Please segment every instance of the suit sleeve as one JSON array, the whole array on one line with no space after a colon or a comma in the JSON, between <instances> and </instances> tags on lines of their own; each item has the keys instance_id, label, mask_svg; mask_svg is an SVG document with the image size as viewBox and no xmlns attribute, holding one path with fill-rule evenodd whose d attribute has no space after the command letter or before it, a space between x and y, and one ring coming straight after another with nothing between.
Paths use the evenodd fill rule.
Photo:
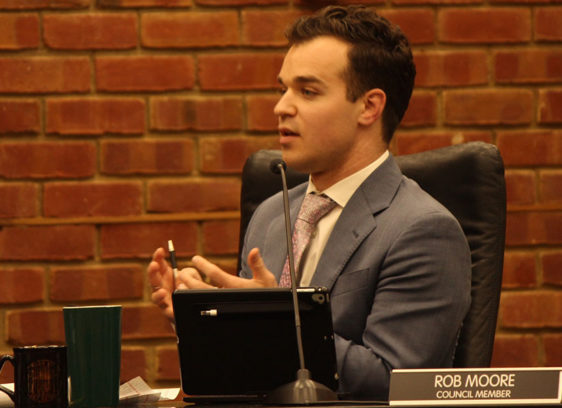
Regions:
<instances>
[{"instance_id":1,"label":"suit sleeve","mask_svg":"<svg viewBox=\"0 0 562 408\"><path fill-rule=\"evenodd\" d=\"M460 327L470 304L470 256L465 237L456 220L447 214L437 212L416 220L406 227L389 246L381 265L371 266L380 269L374 288L372 303L368 305L363 331L354 339L336 333L336 349L341 390L350 394L354 398L387 400L390 375L392 368L451 367ZM346 292L332 298L332 303L341 305L345 308L353 304L354 292Z\"/></svg>"}]
</instances>

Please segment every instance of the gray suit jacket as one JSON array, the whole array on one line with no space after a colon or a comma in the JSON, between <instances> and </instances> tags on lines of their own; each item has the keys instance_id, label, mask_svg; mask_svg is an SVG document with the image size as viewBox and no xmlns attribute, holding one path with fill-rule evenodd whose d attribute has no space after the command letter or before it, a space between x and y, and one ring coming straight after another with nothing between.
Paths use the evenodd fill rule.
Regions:
<instances>
[{"instance_id":1,"label":"gray suit jacket","mask_svg":"<svg viewBox=\"0 0 562 408\"><path fill-rule=\"evenodd\" d=\"M391 155L357 190L341 213L318 264L310 286L322 286L330 289L338 371L340 378L340 391L350 393L354 399L387 399L390 371L394 368L451 367L459 330L470 303L470 253L466 239L456 219L440 204L420 188L418 184L402 175L394 159ZM286 257L282 195L277 194L264 202L256 211L247 229L242 257L241 276L251 277L251 272L245 262L250 249L258 246L267 266L279 279ZM308 187L305 182L290 191L291 218L293 223Z\"/></svg>"}]
</instances>

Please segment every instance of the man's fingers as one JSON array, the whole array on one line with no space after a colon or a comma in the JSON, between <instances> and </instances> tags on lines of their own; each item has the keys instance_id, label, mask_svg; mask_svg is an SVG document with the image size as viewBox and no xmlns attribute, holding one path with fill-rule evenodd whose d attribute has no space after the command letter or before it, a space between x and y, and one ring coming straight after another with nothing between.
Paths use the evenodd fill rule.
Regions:
<instances>
[{"instance_id":1,"label":"man's fingers","mask_svg":"<svg viewBox=\"0 0 562 408\"><path fill-rule=\"evenodd\" d=\"M267 287L273 287L278 285L274 276L267 268L259 252L259 248L253 248L250 252L248 256L248 264L253 274L253 280L257 281Z\"/></svg>"},{"instance_id":2,"label":"man's fingers","mask_svg":"<svg viewBox=\"0 0 562 408\"><path fill-rule=\"evenodd\" d=\"M181 278L178 283L178 288L199 289L206 289L215 287L222 288L244 288L267 287L273 287L277 286L276 280L274 276L266 267L257 249L255 249L250 252L248 259L249 264L254 274L253 279L246 279L235 276L225 271L201 256L195 256L191 259L195 268L185 268L180 274ZM199 274L203 274L202 278Z\"/></svg>"},{"instance_id":3,"label":"man's fingers","mask_svg":"<svg viewBox=\"0 0 562 408\"><path fill-rule=\"evenodd\" d=\"M174 319L171 295L174 287L173 274L166 260L166 253L163 248L158 248L154 253L152 259L147 268L148 280L152 290L151 299L153 303L163 310L165 316L172 321Z\"/></svg>"},{"instance_id":4,"label":"man's fingers","mask_svg":"<svg viewBox=\"0 0 562 408\"><path fill-rule=\"evenodd\" d=\"M153 290L156 288L158 288L162 287L162 277L160 273L160 267L158 263L154 261L151 261L147 269L148 273L149 283Z\"/></svg>"},{"instance_id":5,"label":"man's fingers","mask_svg":"<svg viewBox=\"0 0 562 408\"><path fill-rule=\"evenodd\" d=\"M235 280L239 279L221 269L217 266L206 259L200 256L195 256L191 259L196 269L204 275L204 279L217 287L236 287L239 286L235 284Z\"/></svg>"},{"instance_id":6,"label":"man's fingers","mask_svg":"<svg viewBox=\"0 0 562 408\"><path fill-rule=\"evenodd\" d=\"M156 305L163 310L164 314L168 319L173 320L174 316L170 293L164 289L158 289L152 293L151 298L152 302Z\"/></svg>"},{"instance_id":7,"label":"man's fingers","mask_svg":"<svg viewBox=\"0 0 562 408\"><path fill-rule=\"evenodd\" d=\"M188 280L202 280L201 276L195 268L189 267L183 269L179 271L176 279L177 289L185 289L188 284Z\"/></svg>"},{"instance_id":8,"label":"man's fingers","mask_svg":"<svg viewBox=\"0 0 562 408\"><path fill-rule=\"evenodd\" d=\"M151 261L147 269L148 276L150 284L153 290L160 288L164 288L172 290L173 286L173 281L171 277L171 270L165 258L166 254L163 248L158 248L154 253Z\"/></svg>"},{"instance_id":9,"label":"man's fingers","mask_svg":"<svg viewBox=\"0 0 562 408\"><path fill-rule=\"evenodd\" d=\"M177 289L211 289L215 287L203 281L202 277L197 269L189 267L183 269L178 273L177 282Z\"/></svg>"},{"instance_id":10,"label":"man's fingers","mask_svg":"<svg viewBox=\"0 0 562 408\"><path fill-rule=\"evenodd\" d=\"M158 264L158 265L164 269L168 266L165 260L166 254L163 248L161 247L154 252L152 260Z\"/></svg>"},{"instance_id":11,"label":"man's fingers","mask_svg":"<svg viewBox=\"0 0 562 408\"><path fill-rule=\"evenodd\" d=\"M166 290L162 289L158 289L151 294L151 299L153 303L158 305L160 307L163 305L167 305L167 301L168 293Z\"/></svg>"},{"instance_id":12,"label":"man's fingers","mask_svg":"<svg viewBox=\"0 0 562 408\"><path fill-rule=\"evenodd\" d=\"M216 289L216 287L209 284L205 282L198 278L190 277L188 277L185 282L181 285L180 286L181 289L183 284L184 285L186 289Z\"/></svg>"},{"instance_id":13,"label":"man's fingers","mask_svg":"<svg viewBox=\"0 0 562 408\"><path fill-rule=\"evenodd\" d=\"M269 272L266 267L260 254L258 248L253 248L250 252L248 256L248 264L253 273L254 278L259 279L259 277L264 275L266 271Z\"/></svg>"}]
</instances>

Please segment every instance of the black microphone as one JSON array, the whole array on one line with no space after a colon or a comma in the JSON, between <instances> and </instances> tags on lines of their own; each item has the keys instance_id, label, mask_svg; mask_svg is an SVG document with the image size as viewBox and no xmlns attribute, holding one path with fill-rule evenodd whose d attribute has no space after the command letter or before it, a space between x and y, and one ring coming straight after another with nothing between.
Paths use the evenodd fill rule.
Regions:
<instances>
[{"instance_id":1,"label":"black microphone","mask_svg":"<svg viewBox=\"0 0 562 408\"><path fill-rule=\"evenodd\" d=\"M275 174L281 174L281 170L286 171L287 167L286 163L285 163L282 159L279 158L271 160L270 165L270 170ZM284 193L286 188L286 183L284 183Z\"/></svg>"},{"instance_id":2,"label":"black microphone","mask_svg":"<svg viewBox=\"0 0 562 408\"><path fill-rule=\"evenodd\" d=\"M316 382L311 379L310 371L306 369L304 357L301 328L300 312L297 292L295 267L291 233L290 211L289 206L287 181L286 180L286 172L287 164L281 159L273 159L270 163L270 170L276 174L281 174L283 190L283 198L285 222L285 231L287 243L287 252L289 264L289 270L291 278L291 288L297 344L297 348L299 359L299 369L296 376L298 380L281 386L268 395L267 400L269 403L301 405L314 403L324 401L333 401L337 400L337 395L327 387L320 383Z\"/></svg>"}]
</instances>

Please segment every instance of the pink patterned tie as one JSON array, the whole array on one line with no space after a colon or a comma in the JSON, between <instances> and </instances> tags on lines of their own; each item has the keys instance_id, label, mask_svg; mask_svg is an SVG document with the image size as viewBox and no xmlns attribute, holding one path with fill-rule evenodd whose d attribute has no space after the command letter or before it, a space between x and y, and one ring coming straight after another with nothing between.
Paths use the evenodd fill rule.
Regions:
<instances>
[{"instance_id":1,"label":"pink patterned tie","mask_svg":"<svg viewBox=\"0 0 562 408\"><path fill-rule=\"evenodd\" d=\"M308 193L304 200L296 220L292 240L295 266L295 270L299 272L299 266L302 255L308 244L318 221L332 210L337 204L327 196ZM288 256L279 282L279 287L291 287L291 280Z\"/></svg>"}]
</instances>

